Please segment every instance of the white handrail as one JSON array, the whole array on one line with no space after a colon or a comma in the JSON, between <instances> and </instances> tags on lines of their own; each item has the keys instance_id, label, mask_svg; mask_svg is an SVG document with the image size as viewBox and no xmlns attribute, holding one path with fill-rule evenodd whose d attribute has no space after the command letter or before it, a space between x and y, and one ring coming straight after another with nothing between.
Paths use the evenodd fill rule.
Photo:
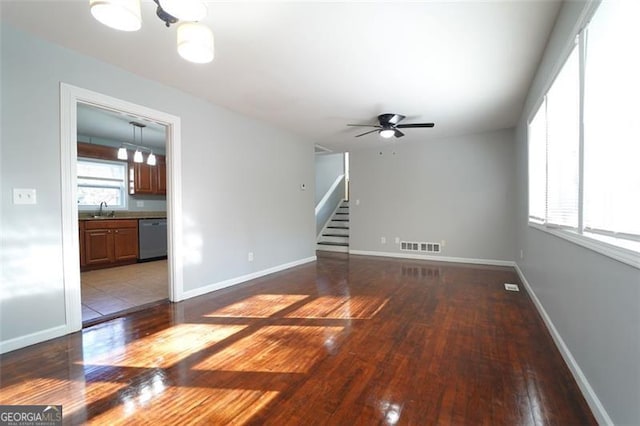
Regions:
<instances>
[{"instance_id":1,"label":"white handrail","mask_svg":"<svg viewBox=\"0 0 640 426\"><path fill-rule=\"evenodd\" d=\"M344 174L342 174L337 177L335 181L319 202L315 208L315 215L317 216L318 214L324 206L329 199L331 195L340 184L344 177Z\"/></svg>"}]
</instances>

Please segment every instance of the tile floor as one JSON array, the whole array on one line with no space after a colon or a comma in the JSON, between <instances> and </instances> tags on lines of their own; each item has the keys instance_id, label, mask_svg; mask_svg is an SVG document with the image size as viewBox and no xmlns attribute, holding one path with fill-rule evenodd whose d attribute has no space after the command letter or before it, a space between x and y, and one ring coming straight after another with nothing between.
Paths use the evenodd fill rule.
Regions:
<instances>
[{"instance_id":1,"label":"tile floor","mask_svg":"<svg viewBox=\"0 0 640 426\"><path fill-rule=\"evenodd\" d=\"M118 267L85 272L81 272L82 310L83 322L92 321L104 316L111 316L115 313L168 298L168 279L167 260L154 261Z\"/></svg>"}]
</instances>

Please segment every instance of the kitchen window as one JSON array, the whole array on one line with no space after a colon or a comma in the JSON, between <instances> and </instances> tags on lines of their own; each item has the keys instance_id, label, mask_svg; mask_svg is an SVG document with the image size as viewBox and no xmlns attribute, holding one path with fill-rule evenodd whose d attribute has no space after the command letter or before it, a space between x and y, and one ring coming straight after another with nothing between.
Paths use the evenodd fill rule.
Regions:
<instances>
[{"instance_id":1,"label":"kitchen window","mask_svg":"<svg viewBox=\"0 0 640 426\"><path fill-rule=\"evenodd\" d=\"M106 202L109 209L114 210L123 209L127 209L127 163L121 162L79 158L77 164L77 202L79 210L94 210L98 208L102 202Z\"/></svg>"}]
</instances>

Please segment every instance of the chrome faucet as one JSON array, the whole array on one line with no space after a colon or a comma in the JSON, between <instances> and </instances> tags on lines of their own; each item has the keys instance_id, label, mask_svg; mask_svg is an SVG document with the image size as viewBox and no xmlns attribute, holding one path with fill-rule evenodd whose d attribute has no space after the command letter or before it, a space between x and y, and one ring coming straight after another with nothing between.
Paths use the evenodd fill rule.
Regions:
<instances>
[{"instance_id":1,"label":"chrome faucet","mask_svg":"<svg viewBox=\"0 0 640 426\"><path fill-rule=\"evenodd\" d=\"M100 204L98 214L98 216L102 216L103 214L103 204L106 209L108 207L107 203L104 201L103 200Z\"/></svg>"}]
</instances>

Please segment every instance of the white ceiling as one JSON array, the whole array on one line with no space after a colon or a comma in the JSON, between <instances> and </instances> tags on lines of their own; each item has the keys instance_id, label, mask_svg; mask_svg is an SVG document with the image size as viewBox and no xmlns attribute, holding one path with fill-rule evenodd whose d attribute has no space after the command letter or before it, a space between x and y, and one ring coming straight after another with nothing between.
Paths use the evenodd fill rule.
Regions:
<instances>
[{"instance_id":1,"label":"white ceiling","mask_svg":"<svg viewBox=\"0 0 640 426\"><path fill-rule=\"evenodd\" d=\"M349 150L388 143L375 134L355 139L361 129L345 127L347 123L371 123L379 113L389 112L407 115L405 122L434 121L434 129L407 129L399 143L513 127L520 115L525 96L560 6L560 0L449 1L325 2L300 1L208 2L209 15L204 22L213 28L217 55L212 63L204 65L191 64L181 59L176 52L175 25L168 29L155 16L155 3L143 0L143 28L135 33L118 32L100 24L90 16L88 0L66 1L2 1L2 19L17 27L83 53L117 65L132 72L207 99L214 103L309 138L316 143L337 150Z\"/></svg>"},{"instance_id":2,"label":"white ceiling","mask_svg":"<svg viewBox=\"0 0 640 426\"><path fill-rule=\"evenodd\" d=\"M107 139L118 142L126 142L165 152L166 129L163 125L140 118L83 104L79 104L77 110L77 134L97 138ZM129 122L135 122L146 125L142 130L142 143L141 141L140 130L136 128L135 139L134 138L133 127ZM101 141L91 141L99 145Z\"/></svg>"}]
</instances>

